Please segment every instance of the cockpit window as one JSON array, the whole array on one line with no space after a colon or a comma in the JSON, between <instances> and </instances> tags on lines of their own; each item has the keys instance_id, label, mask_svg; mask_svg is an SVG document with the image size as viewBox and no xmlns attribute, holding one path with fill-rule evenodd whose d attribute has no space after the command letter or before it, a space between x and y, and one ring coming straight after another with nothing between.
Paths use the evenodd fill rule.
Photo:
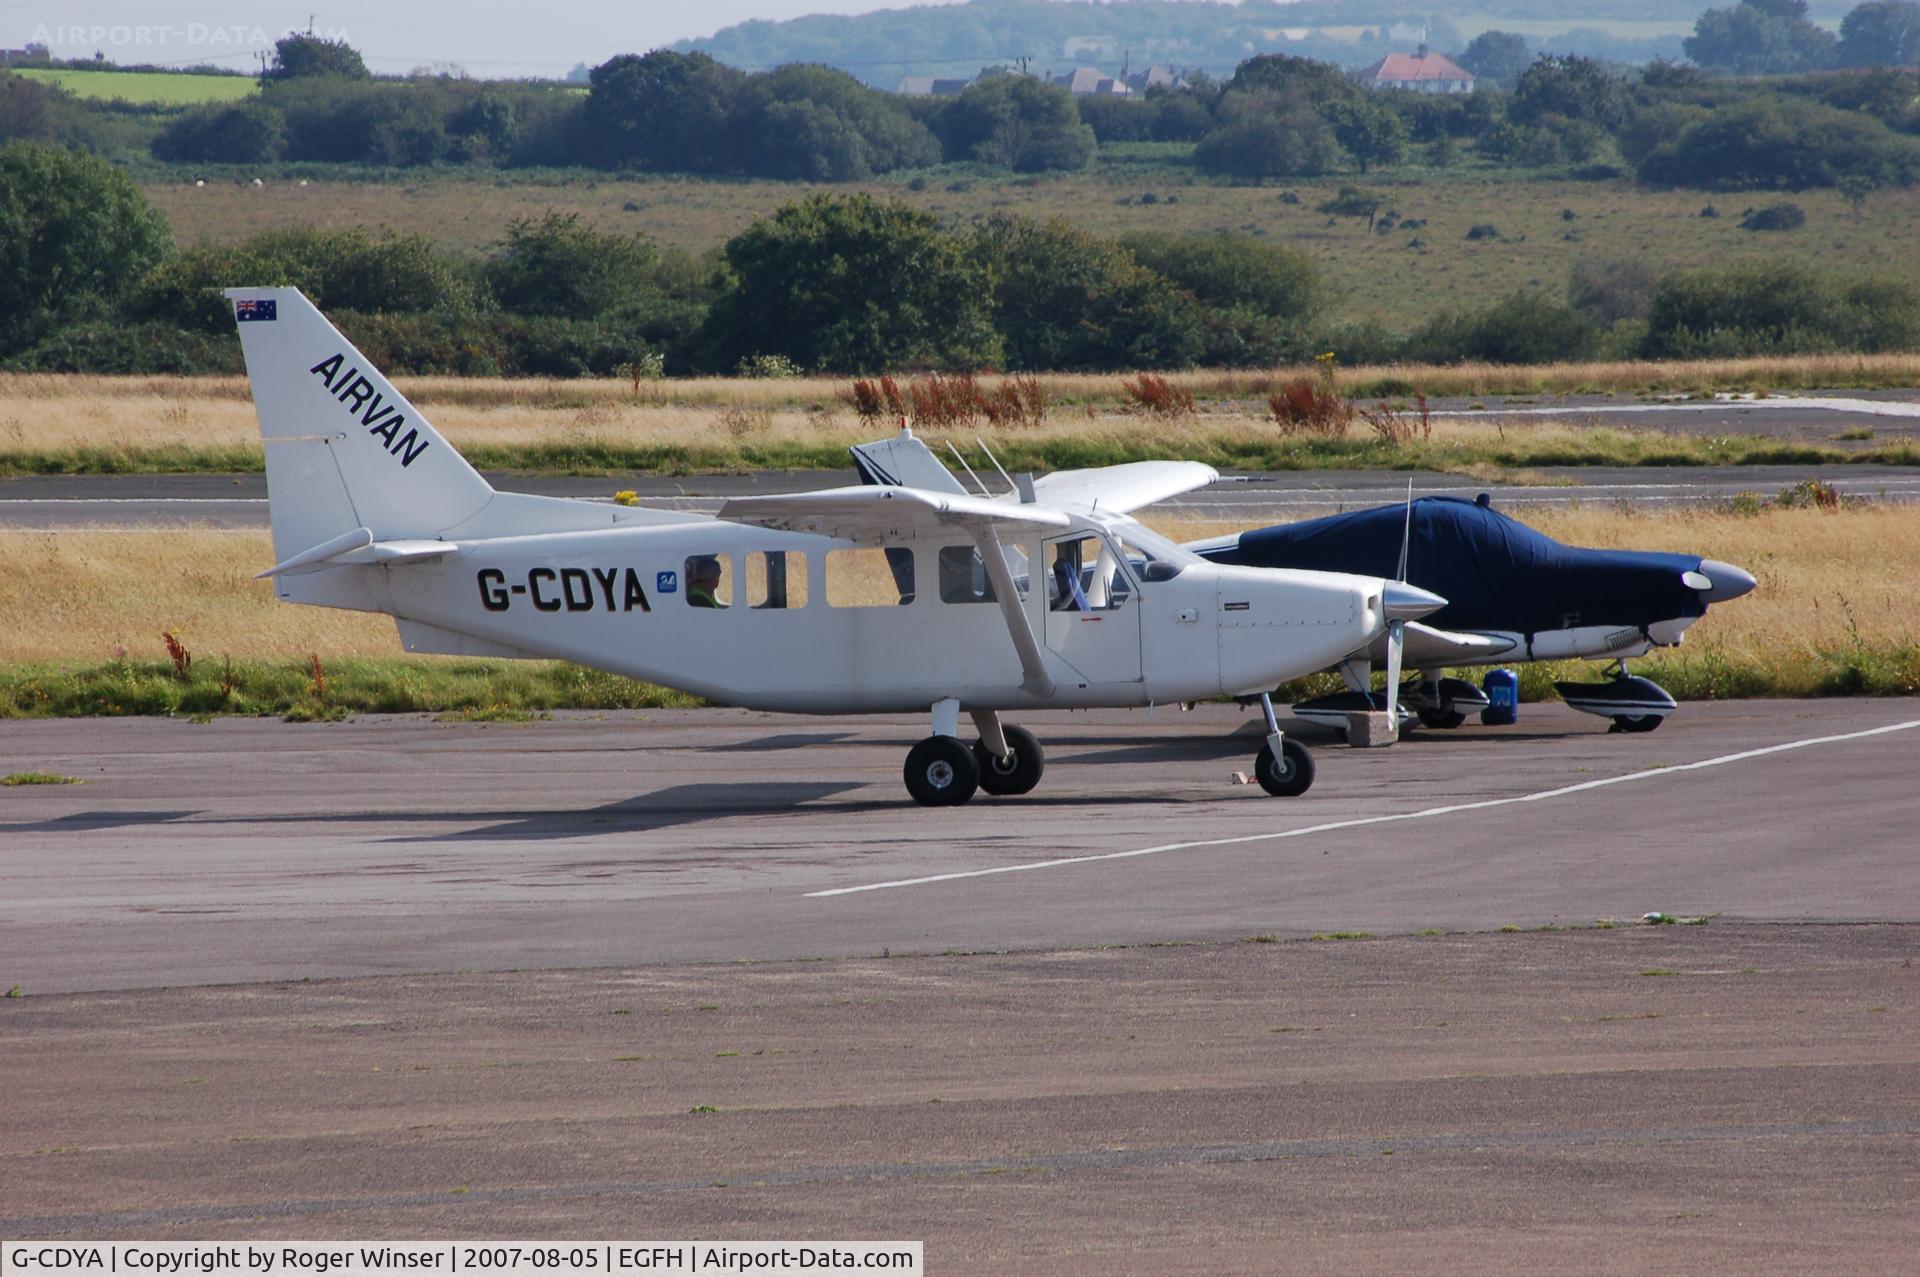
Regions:
<instances>
[{"instance_id":1,"label":"cockpit window","mask_svg":"<svg viewBox=\"0 0 1920 1277\"><path fill-rule=\"evenodd\" d=\"M1049 542L1047 546L1048 606L1051 611L1092 613L1119 609L1131 592L1131 583L1110 542L1094 533Z\"/></svg>"}]
</instances>

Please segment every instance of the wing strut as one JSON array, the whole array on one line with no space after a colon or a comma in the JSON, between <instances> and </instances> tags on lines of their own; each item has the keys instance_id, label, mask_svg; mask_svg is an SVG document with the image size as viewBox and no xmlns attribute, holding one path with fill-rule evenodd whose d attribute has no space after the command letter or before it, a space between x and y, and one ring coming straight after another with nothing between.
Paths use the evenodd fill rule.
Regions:
<instances>
[{"instance_id":1,"label":"wing strut","mask_svg":"<svg viewBox=\"0 0 1920 1277\"><path fill-rule=\"evenodd\" d=\"M990 523L974 526L973 534L1023 669L1023 688L1038 698L1048 698L1054 693L1054 683L1046 670L1039 645L1006 562L1005 555L996 530Z\"/></svg>"}]
</instances>

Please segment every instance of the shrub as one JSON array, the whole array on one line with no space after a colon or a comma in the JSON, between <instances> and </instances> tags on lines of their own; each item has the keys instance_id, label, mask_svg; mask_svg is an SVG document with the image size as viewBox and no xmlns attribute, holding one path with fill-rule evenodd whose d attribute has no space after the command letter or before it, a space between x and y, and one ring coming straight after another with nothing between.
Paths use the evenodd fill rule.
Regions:
<instances>
[{"instance_id":1,"label":"shrub","mask_svg":"<svg viewBox=\"0 0 1920 1277\"><path fill-rule=\"evenodd\" d=\"M1142 373L1130 380L1123 379L1122 386L1133 405L1158 419L1169 421L1190 415L1195 411L1194 395L1190 389L1171 383L1166 377L1151 373Z\"/></svg>"},{"instance_id":2,"label":"shrub","mask_svg":"<svg viewBox=\"0 0 1920 1277\"><path fill-rule=\"evenodd\" d=\"M1804 225L1806 219L1804 211L1798 204L1786 202L1749 210L1743 216L1741 224L1743 229L1751 231L1789 231L1797 229Z\"/></svg>"},{"instance_id":3,"label":"shrub","mask_svg":"<svg viewBox=\"0 0 1920 1277\"><path fill-rule=\"evenodd\" d=\"M1216 116L1216 125L1195 148L1194 161L1203 171L1247 178L1320 174L1339 166L1341 151L1331 126L1306 98L1267 91L1230 93L1222 100Z\"/></svg>"},{"instance_id":4,"label":"shrub","mask_svg":"<svg viewBox=\"0 0 1920 1277\"><path fill-rule=\"evenodd\" d=\"M1481 241L1500 238L1500 233L1497 228L1491 224L1474 224L1467 232L1465 238L1471 241Z\"/></svg>"},{"instance_id":5,"label":"shrub","mask_svg":"<svg viewBox=\"0 0 1920 1277\"><path fill-rule=\"evenodd\" d=\"M1546 363L1583 358L1592 348L1595 334L1590 324L1573 310L1538 292L1522 290L1474 311L1443 314L1427 324L1410 338L1410 354L1419 361L1438 362L1469 360L1511 364Z\"/></svg>"},{"instance_id":6,"label":"shrub","mask_svg":"<svg viewBox=\"0 0 1920 1277\"><path fill-rule=\"evenodd\" d=\"M1587 320L1599 327L1609 327L1622 320L1646 318L1657 282L1652 270L1641 261L1633 259L1581 259L1571 269L1568 290L1568 303Z\"/></svg>"},{"instance_id":7,"label":"shrub","mask_svg":"<svg viewBox=\"0 0 1920 1277\"><path fill-rule=\"evenodd\" d=\"M193 108L185 112L154 137L150 150L155 159L172 162L248 164L277 161L285 145L285 120L278 110L262 103L245 103L237 105Z\"/></svg>"},{"instance_id":8,"label":"shrub","mask_svg":"<svg viewBox=\"0 0 1920 1277\"><path fill-rule=\"evenodd\" d=\"M1644 353L1655 358L1734 357L1846 350L1865 352L1913 349L1920 345L1920 291L1896 280L1834 278L1802 263L1763 261L1668 274L1660 282L1650 307Z\"/></svg>"},{"instance_id":9,"label":"shrub","mask_svg":"<svg viewBox=\"0 0 1920 1277\"><path fill-rule=\"evenodd\" d=\"M1920 142L1897 134L1876 118L1789 96L1776 94L1735 102L1686 127L1674 141L1653 148L1638 164L1640 178L1648 183L1716 189L1800 189L1835 186L1847 175L1859 175L1879 186L1906 186L1920 178Z\"/></svg>"},{"instance_id":10,"label":"shrub","mask_svg":"<svg viewBox=\"0 0 1920 1277\"><path fill-rule=\"evenodd\" d=\"M1285 383L1267 398L1270 414L1284 436L1311 435L1330 438L1342 438L1346 435L1355 412L1330 383L1302 377Z\"/></svg>"}]
</instances>

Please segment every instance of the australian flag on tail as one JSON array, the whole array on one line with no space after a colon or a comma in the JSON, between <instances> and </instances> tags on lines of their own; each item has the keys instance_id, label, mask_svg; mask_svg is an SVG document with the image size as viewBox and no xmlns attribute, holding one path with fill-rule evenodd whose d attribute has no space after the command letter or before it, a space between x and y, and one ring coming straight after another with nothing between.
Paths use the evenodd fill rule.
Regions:
<instances>
[{"instance_id":1,"label":"australian flag on tail","mask_svg":"<svg viewBox=\"0 0 1920 1277\"><path fill-rule=\"evenodd\" d=\"M258 300L236 300L236 322L277 321L277 301L273 299L262 299Z\"/></svg>"}]
</instances>

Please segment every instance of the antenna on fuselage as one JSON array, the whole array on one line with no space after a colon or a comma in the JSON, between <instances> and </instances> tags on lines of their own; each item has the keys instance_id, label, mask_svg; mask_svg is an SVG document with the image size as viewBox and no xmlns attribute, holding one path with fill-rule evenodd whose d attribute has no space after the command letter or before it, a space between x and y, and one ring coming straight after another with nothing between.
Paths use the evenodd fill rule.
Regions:
<instances>
[{"instance_id":1,"label":"antenna on fuselage","mask_svg":"<svg viewBox=\"0 0 1920 1277\"><path fill-rule=\"evenodd\" d=\"M976 441L1004 480L1009 484L1010 493L1019 491L1019 486L999 462L982 438L976 437Z\"/></svg>"},{"instance_id":2,"label":"antenna on fuselage","mask_svg":"<svg viewBox=\"0 0 1920 1277\"><path fill-rule=\"evenodd\" d=\"M980 491L983 497L991 499L992 495L955 447L949 439L946 445L959 464Z\"/></svg>"}]
</instances>

